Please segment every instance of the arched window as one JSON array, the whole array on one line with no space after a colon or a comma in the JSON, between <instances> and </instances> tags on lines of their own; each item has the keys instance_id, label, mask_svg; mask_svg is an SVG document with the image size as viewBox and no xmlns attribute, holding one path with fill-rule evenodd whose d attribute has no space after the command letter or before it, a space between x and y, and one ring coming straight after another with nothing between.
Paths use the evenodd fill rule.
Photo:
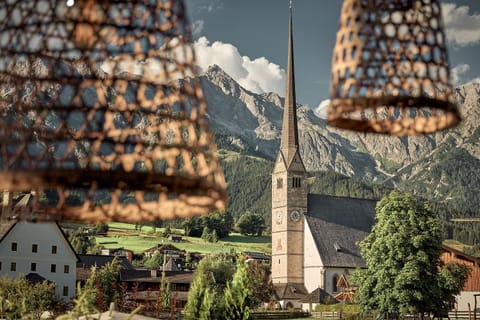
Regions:
<instances>
[{"instance_id":1,"label":"arched window","mask_svg":"<svg viewBox=\"0 0 480 320\"><path fill-rule=\"evenodd\" d=\"M335 273L332 279L332 292L334 293L338 291L337 285L339 278L340 277L336 274Z\"/></svg>"}]
</instances>

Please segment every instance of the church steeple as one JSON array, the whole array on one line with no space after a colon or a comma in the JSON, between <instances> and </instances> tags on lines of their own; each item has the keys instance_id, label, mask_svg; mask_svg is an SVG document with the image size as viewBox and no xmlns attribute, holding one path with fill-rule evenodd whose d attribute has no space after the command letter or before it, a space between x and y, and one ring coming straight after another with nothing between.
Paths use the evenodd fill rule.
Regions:
<instances>
[{"instance_id":1,"label":"church steeple","mask_svg":"<svg viewBox=\"0 0 480 320\"><path fill-rule=\"evenodd\" d=\"M274 285L285 284L298 291L307 292L304 288L304 272L303 268L304 262L303 238L304 232L304 216L307 211L307 196L306 171L299 152L299 144L297 123L294 71L292 6L290 1L287 80L282 134L279 153L272 174L272 270L271 277Z\"/></svg>"},{"instance_id":2,"label":"church steeple","mask_svg":"<svg viewBox=\"0 0 480 320\"><path fill-rule=\"evenodd\" d=\"M296 110L295 82L294 65L293 33L292 1L290 0L289 34L288 47L288 56L287 71L286 88L284 110L282 131L281 144L280 149L288 167L298 149L299 144L298 139L297 119Z\"/></svg>"}]
</instances>

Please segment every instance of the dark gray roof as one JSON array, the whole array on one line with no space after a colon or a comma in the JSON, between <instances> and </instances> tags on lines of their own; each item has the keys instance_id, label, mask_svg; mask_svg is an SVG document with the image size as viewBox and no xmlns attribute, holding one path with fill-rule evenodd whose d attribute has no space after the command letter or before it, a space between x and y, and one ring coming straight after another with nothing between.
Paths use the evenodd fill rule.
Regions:
<instances>
[{"instance_id":1,"label":"dark gray roof","mask_svg":"<svg viewBox=\"0 0 480 320\"><path fill-rule=\"evenodd\" d=\"M361 257L358 242L364 239L370 231L374 223L376 200L359 199L344 197L340 197L312 194L308 194L308 211L306 215L306 222L309 226L324 265L328 267L365 267L365 263Z\"/></svg>"},{"instance_id":2,"label":"dark gray roof","mask_svg":"<svg viewBox=\"0 0 480 320\"><path fill-rule=\"evenodd\" d=\"M273 283L274 289L273 296L276 301L283 300L303 300L308 296L308 292L305 287L303 283Z\"/></svg>"},{"instance_id":3,"label":"dark gray roof","mask_svg":"<svg viewBox=\"0 0 480 320\"><path fill-rule=\"evenodd\" d=\"M89 269L94 266L101 268L107 264L112 262L116 256L99 255L79 254L78 256L79 260L77 262L77 268L87 268ZM119 262L122 269L134 269L133 265L130 263L126 257L118 256L116 257Z\"/></svg>"},{"instance_id":4,"label":"dark gray roof","mask_svg":"<svg viewBox=\"0 0 480 320\"><path fill-rule=\"evenodd\" d=\"M326 303L331 301L335 301L335 298L322 288L317 288L309 294L303 299L302 298L301 302L306 303Z\"/></svg>"},{"instance_id":5,"label":"dark gray roof","mask_svg":"<svg viewBox=\"0 0 480 320\"><path fill-rule=\"evenodd\" d=\"M121 281L126 282L137 282L146 283L144 282L158 283L161 281L162 275L162 271L158 270L153 271L149 269L125 269L120 271L120 277ZM193 281L193 277L194 273L189 271L165 271L165 278L171 283L178 283L176 284L184 283L189 284Z\"/></svg>"},{"instance_id":6,"label":"dark gray roof","mask_svg":"<svg viewBox=\"0 0 480 320\"><path fill-rule=\"evenodd\" d=\"M30 273L26 275L25 278L28 282L32 284L37 284L42 283L47 279L40 275L36 273ZM51 284L51 281L47 281L50 282Z\"/></svg>"}]
</instances>

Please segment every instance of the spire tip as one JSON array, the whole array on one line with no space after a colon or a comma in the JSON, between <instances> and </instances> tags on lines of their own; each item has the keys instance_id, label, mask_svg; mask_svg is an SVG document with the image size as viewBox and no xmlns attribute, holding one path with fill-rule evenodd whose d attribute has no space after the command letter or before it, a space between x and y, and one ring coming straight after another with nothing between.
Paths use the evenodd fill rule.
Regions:
<instances>
[{"instance_id":1,"label":"spire tip","mask_svg":"<svg viewBox=\"0 0 480 320\"><path fill-rule=\"evenodd\" d=\"M292 9L292 0L290 0L290 9Z\"/></svg>"}]
</instances>

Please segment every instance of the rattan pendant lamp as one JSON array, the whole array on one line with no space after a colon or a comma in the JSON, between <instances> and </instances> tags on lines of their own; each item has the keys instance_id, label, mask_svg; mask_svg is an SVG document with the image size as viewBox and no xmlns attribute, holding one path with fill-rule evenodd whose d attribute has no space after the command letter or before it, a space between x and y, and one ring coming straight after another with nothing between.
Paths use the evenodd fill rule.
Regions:
<instances>
[{"instance_id":1,"label":"rattan pendant lamp","mask_svg":"<svg viewBox=\"0 0 480 320\"><path fill-rule=\"evenodd\" d=\"M44 220L116 221L135 222L199 215L225 208L226 186L222 170L219 165L212 133L206 121L206 104L194 64L195 58L182 0L110 0L30 0L26 1L1 1L0 9L0 189L15 192L35 191L35 197L26 204L30 212L17 218L37 221Z\"/></svg>"},{"instance_id":2,"label":"rattan pendant lamp","mask_svg":"<svg viewBox=\"0 0 480 320\"><path fill-rule=\"evenodd\" d=\"M435 132L455 126L460 120L452 87L449 83L449 72L447 52L441 14L440 1L436 0L344 0L333 56L330 93L331 103L328 112L328 121L330 125L340 128L366 132L382 133L401 136Z\"/></svg>"}]
</instances>

